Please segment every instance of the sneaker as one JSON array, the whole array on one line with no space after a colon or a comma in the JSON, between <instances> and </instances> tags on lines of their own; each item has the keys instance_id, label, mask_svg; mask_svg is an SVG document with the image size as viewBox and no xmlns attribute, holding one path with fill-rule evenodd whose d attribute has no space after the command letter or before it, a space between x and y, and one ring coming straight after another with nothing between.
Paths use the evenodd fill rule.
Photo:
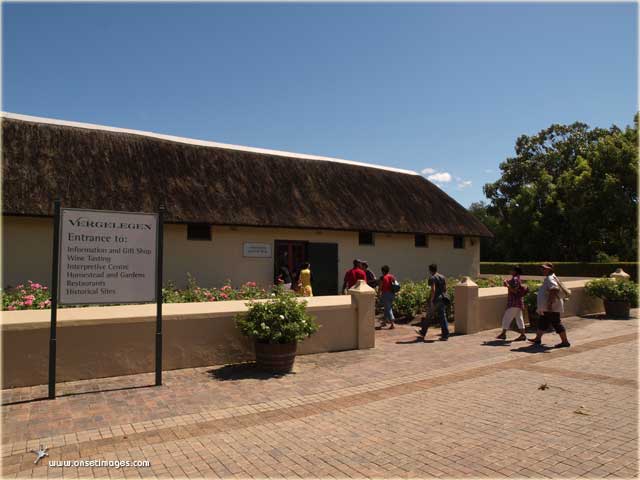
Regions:
<instances>
[{"instance_id":1,"label":"sneaker","mask_svg":"<svg viewBox=\"0 0 640 480\"><path fill-rule=\"evenodd\" d=\"M503 333L499 334L499 335L495 337L495 339L500 340L506 340L506 333Z\"/></svg>"},{"instance_id":2,"label":"sneaker","mask_svg":"<svg viewBox=\"0 0 640 480\"><path fill-rule=\"evenodd\" d=\"M446 336L442 336L438 339L441 341L447 341L448 339L448 335Z\"/></svg>"},{"instance_id":3,"label":"sneaker","mask_svg":"<svg viewBox=\"0 0 640 480\"><path fill-rule=\"evenodd\" d=\"M523 341L527 340L527 339L526 335L523 334L521 335L513 341L519 342L517 341Z\"/></svg>"},{"instance_id":4,"label":"sneaker","mask_svg":"<svg viewBox=\"0 0 640 480\"><path fill-rule=\"evenodd\" d=\"M528 339L528 341L533 343L535 345L541 345L541 340L537 339L533 338L535 339Z\"/></svg>"},{"instance_id":5,"label":"sneaker","mask_svg":"<svg viewBox=\"0 0 640 480\"><path fill-rule=\"evenodd\" d=\"M572 345L568 342L562 342L560 343L555 345L555 348L567 348L571 346Z\"/></svg>"}]
</instances>

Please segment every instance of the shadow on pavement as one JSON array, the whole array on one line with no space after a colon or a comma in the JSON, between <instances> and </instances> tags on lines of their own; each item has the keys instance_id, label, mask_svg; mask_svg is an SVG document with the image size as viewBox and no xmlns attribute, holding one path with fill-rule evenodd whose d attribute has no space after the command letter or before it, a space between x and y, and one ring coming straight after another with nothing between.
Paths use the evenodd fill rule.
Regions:
<instances>
[{"instance_id":1,"label":"shadow on pavement","mask_svg":"<svg viewBox=\"0 0 640 480\"><path fill-rule=\"evenodd\" d=\"M423 337L417 336L412 340L401 341L397 341L394 343L399 344L407 344L426 343L433 343L437 340L429 339L423 339Z\"/></svg>"},{"instance_id":2,"label":"shadow on pavement","mask_svg":"<svg viewBox=\"0 0 640 480\"><path fill-rule=\"evenodd\" d=\"M235 380L255 379L260 380L266 380L274 378L281 378L287 375L294 375L295 371L287 374L281 373L275 373L262 370L257 367L255 363L243 363L239 364L232 364L206 371L211 378L222 381Z\"/></svg>"},{"instance_id":3,"label":"shadow on pavement","mask_svg":"<svg viewBox=\"0 0 640 480\"><path fill-rule=\"evenodd\" d=\"M541 353L546 353L554 348L544 345L537 345L529 343L528 345L524 345L518 348L511 349L510 351L515 352L532 353L530 354Z\"/></svg>"},{"instance_id":4,"label":"shadow on pavement","mask_svg":"<svg viewBox=\"0 0 640 480\"><path fill-rule=\"evenodd\" d=\"M581 315L577 318L588 320L611 321L630 320L634 320L638 318L632 311L629 317L618 317L608 316L604 313L592 314L587 314Z\"/></svg>"},{"instance_id":5,"label":"shadow on pavement","mask_svg":"<svg viewBox=\"0 0 640 480\"><path fill-rule=\"evenodd\" d=\"M507 346L511 345L512 341L510 340L501 340L495 339L493 340L485 341L480 345L485 346L491 346L495 347L500 346Z\"/></svg>"},{"instance_id":6,"label":"shadow on pavement","mask_svg":"<svg viewBox=\"0 0 640 480\"><path fill-rule=\"evenodd\" d=\"M142 385L111 388L98 389L65 393L57 394L56 399L67 397L109 392L151 388L155 386L153 383L148 385ZM7 406L49 400L48 396L43 397L39 397L3 403L0 406Z\"/></svg>"}]
</instances>

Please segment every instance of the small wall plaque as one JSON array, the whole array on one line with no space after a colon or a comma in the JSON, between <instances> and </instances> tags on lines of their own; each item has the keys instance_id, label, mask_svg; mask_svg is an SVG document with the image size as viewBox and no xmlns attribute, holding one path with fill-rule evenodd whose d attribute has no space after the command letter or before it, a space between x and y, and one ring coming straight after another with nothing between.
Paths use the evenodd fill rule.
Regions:
<instances>
[{"instance_id":1,"label":"small wall plaque","mask_svg":"<svg viewBox=\"0 0 640 480\"><path fill-rule=\"evenodd\" d=\"M272 258L272 248L270 244L264 243L253 243L245 242L243 246L243 257Z\"/></svg>"}]
</instances>

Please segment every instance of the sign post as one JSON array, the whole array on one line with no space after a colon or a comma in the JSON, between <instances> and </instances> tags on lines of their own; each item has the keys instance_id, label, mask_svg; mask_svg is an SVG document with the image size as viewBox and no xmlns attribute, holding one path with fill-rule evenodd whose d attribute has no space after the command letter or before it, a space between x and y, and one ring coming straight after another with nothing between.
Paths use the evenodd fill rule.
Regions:
<instances>
[{"instance_id":1,"label":"sign post","mask_svg":"<svg viewBox=\"0 0 640 480\"><path fill-rule=\"evenodd\" d=\"M60 199L54 200L54 224L53 253L52 257L53 261L52 270L51 295L51 316L50 329L49 352L49 371L48 394L49 399L55 399L55 393L57 334L57 315L58 293L59 247L60 211Z\"/></svg>"},{"instance_id":2,"label":"sign post","mask_svg":"<svg viewBox=\"0 0 640 480\"><path fill-rule=\"evenodd\" d=\"M157 249L156 270L157 274L156 283L156 301L157 305L156 310L156 360L155 385L159 387L162 383L162 349L163 345L162 320L162 306L163 302L162 293L163 267L163 224L165 208L162 204L158 213L157 244Z\"/></svg>"},{"instance_id":3,"label":"sign post","mask_svg":"<svg viewBox=\"0 0 640 480\"><path fill-rule=\"evenodd\" d=\"M55 203L50 347L49 370L49 398L55 398L56 356L56 326L58 305L120 304L156 302L157 307L156 332L156 385L161 385L162 357L162 262L163 220L164 206L157 214L62 208L57 199Z\"/></svg>"}]
</instances>

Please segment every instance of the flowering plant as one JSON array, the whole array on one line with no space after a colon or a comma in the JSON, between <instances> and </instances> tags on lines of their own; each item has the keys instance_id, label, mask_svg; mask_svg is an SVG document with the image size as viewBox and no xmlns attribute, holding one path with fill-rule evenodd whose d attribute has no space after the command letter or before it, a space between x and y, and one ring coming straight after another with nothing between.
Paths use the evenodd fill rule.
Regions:
<instances>
[{"instance_id":1,"label":"flowering plant","mask_svg":"<svg viewBox=\"0 0 640 480\"><path fill-rule=\"evenodd\" d=\"M236 300L246 300L260 298L266 298L271 295L266 289L258 287L255 282L247 282L243 284L238 288L232 287L230 279L226 281L224 286L219 288L213 287L211 288L199 287L193 275L187 274L187 288L183 289L178 289L170 282L163 290L163 302L168 303L211 302L215 301Z\"/></svg>"},{"instance_id":2,"label":"flowering plant","mask_svg":"<svg viewBox=\"0 0 640 480\"><path fill-rule=\"evenodd\" d=\"M0 294L2 298L2 310L9 310L42 309L50 308L51 301L48 287L28 280L27 284L20 284L13 288L4 290L0 290Z\"/></svg>"},{"instance_id":3,"label":"flowering plant","mask_svg":"<svg viewBox=\"0 0 640 480\"><path fill-rule=\"evenodd\" d=\"M266 301L252 301L248 303L248 313L236 315L236 324L243 334L252 338L261 343L274 343L285 344L303 340L317 331L319 327L314 318L307 313L306 308L307 302L303 300L297 300L294 293L279 291L274 297Z\"/></svg>"},{"instance_id":4,"label":"flowering plant","mask_svg":"<svg viewBox=\"0 0 640 480\"><path fill-rule=\"evenodd\" d=\"M272 292L260 287L254 282L246 282L236 289L231 285L231 281L227 280L221 288L212 287L210 288L200 287L192 276L188 274L187 288L179 290L171 281L162 289L163 303L170 303L207 302L231 300L247 300L261 298L269 298ZM25 284L21 284L15 287L0 290L0 296L2 300L2 310L18 310L49 309L51 304L51 294L48 288L42 284L29 281ZM58 308L65 308L65 305Z\"/></svg>"}]
</instances>

